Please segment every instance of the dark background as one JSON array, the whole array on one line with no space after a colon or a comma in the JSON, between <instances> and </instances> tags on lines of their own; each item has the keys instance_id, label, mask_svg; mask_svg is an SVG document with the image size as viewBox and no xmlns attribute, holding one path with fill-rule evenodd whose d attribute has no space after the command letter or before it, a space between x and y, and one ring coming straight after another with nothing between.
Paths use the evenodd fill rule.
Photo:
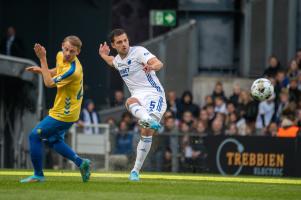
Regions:
<instances>
[{"instance_id":1,"label":"dark background","mask_svg":"<svg viewBox=\"0 0 301 200\"><path fill-rule=\"evenodd\" d=\"M0 36L3 37L8 26L14 26L17 32L17 36L23 41L25 49L25 57L32 59L38 62L32 49L34 43L38 42L45 46L47 53L48 62L50 68L54 66L56 53L60 50L62 40L69 35L75 35L79 36L83 43L82 51L79 57L84 69L85 99L93 99L96 103L98 109L107 105L110 98L116 89L122 89L123 85L118 73L107 67L103 61L99 58L98 53L99 43L105 41L112 28L123 28L127 30L133 46L148 39L148 17L150 9L177 8L177 1L170 0L164 1L147 0L149 1L127 0L67 0L63 1L57 0L28 0L24 1L16 0L0 0ZM51 108L56 93L55 89L45 89L47 108ZM167 31L169 28L154 28L154 36Z\"/></svg>"}]
</instances>

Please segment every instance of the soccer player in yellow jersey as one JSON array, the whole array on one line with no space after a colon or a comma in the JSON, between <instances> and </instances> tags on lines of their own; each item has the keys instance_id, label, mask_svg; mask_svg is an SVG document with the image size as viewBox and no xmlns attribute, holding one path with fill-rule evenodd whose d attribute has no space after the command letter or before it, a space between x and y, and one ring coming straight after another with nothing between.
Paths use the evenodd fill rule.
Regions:
<instances>
[{"instance_id":1,"label":"soccer player in yellow jersey","mask_svg":"<svg viewBox=\"0 0 301 200\"><path fill-rule=\"evenodd\" d=\"M29 67L26 70L30 72L42 74L45 86L50 88L57 87L57 92L54 104L50 110L48 116L46 117L34 128L29 136L30 152L32 162L34 169L34 175L21 180L22 183L33 182L41 182L45 180L42 167L43 159L42 154L43 147L42 142L46 143L57 152L75 163L79 167L82 177L83 182L88 181L90 176L90 160L80 158L64 141L64 136L66 132L78 119L80 114L83 92L83 73L81 64L78 59L77 56L80 52L82 44L81 40L75 36L67 36L62 43L62 51L58 52L56 59L56 68L49 70L46 57L46 51L44 47L39 44L34 44L34 50L36 55L40 61L41 67L37 66Z\"/></svg>"}]
</instances>

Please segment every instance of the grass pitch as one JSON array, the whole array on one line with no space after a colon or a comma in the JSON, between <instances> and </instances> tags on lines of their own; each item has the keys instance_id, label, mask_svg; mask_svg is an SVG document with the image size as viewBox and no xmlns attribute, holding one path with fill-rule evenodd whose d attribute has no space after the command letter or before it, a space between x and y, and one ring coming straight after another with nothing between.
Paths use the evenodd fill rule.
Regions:
<instances>
[{"instance_id":1,"label":"grass pitch","mask_svg":"<svg viewBox=\"0 0 301 200\"><path fill-rule=\"evenodd\" d=\"M226 177L210 175L173 174L143 173L140 182L132 182L128 181L128 173L93 173L91 179L88 183L82 183L79 172L69 172L49 171L45 172L46 182L42 183L35 183L23 184L19 183L20 179L32 174L32 171L20 171L2 170L0 173L0 199L6 200L15 199L28 199L32 200L37 199L41 200L46 199L55 199L74 200L83 199L130 200L139 199L146 200L150 199L159 200L190 200L194 199L211 200L281 200L279 199L288 200L301 200L301 179L277 178L249 177Z\"/></svg>"}]
</instances>

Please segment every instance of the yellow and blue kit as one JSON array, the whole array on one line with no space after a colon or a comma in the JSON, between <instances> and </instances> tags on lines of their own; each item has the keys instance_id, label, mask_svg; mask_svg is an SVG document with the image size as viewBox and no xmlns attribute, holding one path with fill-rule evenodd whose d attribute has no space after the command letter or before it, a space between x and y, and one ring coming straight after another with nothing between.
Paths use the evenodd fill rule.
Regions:
<instances>
[{"instance_id":1,"label":"yellow and blue kit","mask_svg":"<svg viewBox=\"0 0 301 200\"><path fill-rule=\"evenodd\" d=\"M34 169L34 176L44 178L43 167L42 141L46 142L47 144L57 152L75 163L79 168L83 162L83 159L78 156L64 141L64 137L67 130L72 126L73 122L76 122L79 118L81 107L83 92L83 72L81 64L77 58L70 62L63 62L63 52L58 52L56 60L56 66L57 74L53 79L57 87L57 94L55 100L54 105L49 112L49 116L46 117L34 128L29 136L30 152L32 162ZM30 177L21 181L25 182L30 182L33 177Z\"/></svg>"},{"instance_id":2,"label":"yellow and blue kit","mask_svg":"<svg viewBox=\"0 0 301 200\"><path fill-rule=\"evenodd\" d=\"M56 59L56 66L57 74L53 79L57 87L57 92L55 100L53 107L49 110L49 116L57 120L64 122L76 122L79 118L81 108L83 92L83 72L81 64L76 56L73 61L64 63L63 58L63 52L58 52Z\"/></svg>"}]
</instances>

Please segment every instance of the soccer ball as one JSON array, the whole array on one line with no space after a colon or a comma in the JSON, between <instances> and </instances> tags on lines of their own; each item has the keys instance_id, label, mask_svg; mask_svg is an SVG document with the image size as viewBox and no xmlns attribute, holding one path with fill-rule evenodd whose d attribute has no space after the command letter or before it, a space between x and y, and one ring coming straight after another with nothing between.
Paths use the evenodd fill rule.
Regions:
<instances>
[{"instance_id":1,"label":"soccer ball","mask_svg":"<svg viewBox=\"0 0 301 200\"><path fill-rule=\"evenodd\" d=\"M256 80L255 80L252 85L251 88L251 95L255 100L262 101L269 99L273 94L274 92L274 88L270 80L269 80L265 78L260 78Z\"/></svg>"}]
</instances>

